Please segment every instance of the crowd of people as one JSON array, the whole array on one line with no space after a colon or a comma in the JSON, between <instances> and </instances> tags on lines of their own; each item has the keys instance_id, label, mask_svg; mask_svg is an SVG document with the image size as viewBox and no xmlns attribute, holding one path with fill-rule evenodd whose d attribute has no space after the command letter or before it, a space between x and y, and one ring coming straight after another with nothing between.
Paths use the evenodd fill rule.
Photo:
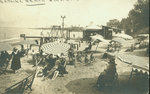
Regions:
<instances>
[{"instance_id":1,"label":"crowd of people","mask_svg":"<svg viewBox=\"0 0 150 94\"><path fill-rule=\"evenodd\" d=\"M20 51L16 48L15 47L10 55L7 51L1 51L0 58L0 70L1 74L5 74L8 66L10 65L8 64L11 64L10 68L12 69L15 74L19 68L20 70L21 66L21 60L20 62L21 57L23 57L24 52L20 50Z\"/></svg>"},{"instance_id":2,"label":"crowd of people","mask_svg":"<svg viewBox=\"0 0 150 94\"><path fill-rule=\"evenodd\" d=\"M87 52L83 51L78 51L76 52L72 46L72 44L70 48L68 51L68 55L65 56L64 53L58 54L57 55L51 54L46 54L41 50L38 56L38 54L33 55L33 59L37 60L37 63L33 66L37 65L35 66L39 65L40 66L41 64L42 68L42 72L41 70L38 74L43 77L45 78L43 79L47 78L51 78L52 79L56 77L57 75L61 77L65 76L64 75L64 74L68 74L68 70L67 72L66 67L68 65L74 65L76 68L76 62L87 64L91 64L95 59L92 51L89 55Z\"/></svg>"},{"instance_id":3,"label":"crowd of people","mask_svg":"<svg viewBox=\"0 0 150 94\"><path fill-rule=\"evenodd\" d=\"M69 73L66 70L66 65L75 65L76 61L77 62L88 64L92 63L94 60L94 58L93 53L87 53L91 48L92 47L91 42L88 47L89 48L90 48L89 50L79 51L74 51L76 45L70 44L70 49L68 50L68 54L66 58L63 53L57 55L49 54L45 54L41 49L38 54L33 50L32 50L32 54L33 66L41 65L43 66L43 70L42 73L44 77L48 77L52 75L55 72L53 71L58 71L60 75L60 76L64 76L63 74ZM7 68L10 64L10 68L15 74L21 67L21 58L28 54L29 50L31 50L32 49L25 49L23 44L22 46L21 44L21 49L19 50L15 47L10 55L7 51L1 51L0 58L0 72L1 74L5 74L7 70Z\"/></svg>"},{"instance_id":4,"label":"crowd of people","mask_svg":"<svg viewBox=\"0 0 150 94\"><path fill-rule=\"evenodd\" d=\"M67 70L66 69L66 60L63 55L64 54L54 56L53 54L49 54L51 55L47 55L45 59L45 63L46 62L43 68L42 72L44 77L48 78L54 76L55 71L57 71L59 75L59 76L63 77L65 75L63 74L68 74Z\"/></svg>"},{"instance_id":5,"label":"crowd of people","mask_svg":"<svg viewBox=\"0 0 150 94\"><path fill-rule=\"evenodd\" d=\"M107 51L110 52L115 52L115 51L119 52L121 49L121 44L119 42L111 41L109 45L108 46Z\"/></svg>"},{"instance_id":6,"label":"crowd of people","mask_svg":"<svg viewBox=\"0 0 150 94\"><path fill-rule=\"evenodd\" d=\"M69 59L69 63L70 65L74 65L76 61L77 62L88 64L91 64L95 59L93 53L93 52L88 53L87 51L78 51L75 53L73 49L69 49L68 54Z\"/></svg>"},{"instance_id":7,"label":"crowd of people","mask_svg":"<svg viewBox=\"0 0 150 94\"><path fill-rule=\"evenodd\" d=\"M33 63L33 67L36 66L42 66L42 71L37 74L40 75L45 79L54 79L58 76L60 77L64 77L64 74L68 74L67 68L67 65L74 65L76 68L76 63L81 63L86 65L91 64L95 61L94 53L91 50L93 45L90 41L87 47L82 51L75 50L75 46L72 44L70 44L70 49L68 49L68 54L66 55L63 54L65 53L61 53L56 55L52 53L50 54L48 54L44 53L41 49L38 54L37 52L36 55L34 50L32 50L33 56L32 54ZM21 50L19 50L16 48L15 47L10 55L7 51L1 51L0 58L0 73L5 73L7 68L9 64L11 64L10 68L12 69L15 74L21 67L21 60L19 59L25 55L27 55L28 50L25 50L23 45L21 45ZM108 63L107 69L106 69L99 75L96 86L101 90L104 90L105 87L109 86L113 87L118 79L118 76L116 68L115 58L112 58ZM116 42L110 42L110 43L107 50L108 52L119 51L120 51L121 47L121 44L119 44ZM104 55L105 57L105 54Z\"/></svg>"}]
</instances>

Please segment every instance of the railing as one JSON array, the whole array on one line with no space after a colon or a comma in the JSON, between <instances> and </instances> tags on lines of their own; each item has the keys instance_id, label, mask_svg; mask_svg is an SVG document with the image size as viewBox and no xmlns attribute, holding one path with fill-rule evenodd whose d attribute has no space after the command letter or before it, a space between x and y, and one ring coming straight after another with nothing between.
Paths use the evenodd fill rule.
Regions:
<instances>
[{"instance_id":1,"label":"railing","mask_svg":"<svg viewBox=\"0 0 150 94\"><path fill-rule=\"evenodd\" d=\"M26 90L30 89L30 91L33 89L31 89L36 73L36 69L35 72L24 79L17 83L13 85L6 89L5 88L5 93L3 94L23 94L25 90Z\"/></svg>"}]
</instances>

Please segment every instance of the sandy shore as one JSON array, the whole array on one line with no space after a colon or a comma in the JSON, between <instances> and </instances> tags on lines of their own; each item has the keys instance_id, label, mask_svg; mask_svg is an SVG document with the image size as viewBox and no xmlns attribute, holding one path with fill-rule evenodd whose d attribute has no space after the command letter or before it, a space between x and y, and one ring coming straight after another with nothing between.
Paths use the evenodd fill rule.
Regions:
<instances>
[{"instance_id":1,"label":"sandy shore","mask_svg":"<svg viewBox=\"0 0 150 94\"><path fill-rule=\"evenodd\" d=\"M22 68L18 70L18 72L14 74L12 70L11 71L10 66L11 62L9 65L7 69L7 70L6 74L4 74L0 75L0 94L3 94L5 91L5 89L22 80L28 76L33 73L34 69L33 67L32 69L32 65L30 65L27 61L31 59L30 55L27 59L27 55L25 58L24 56L21 60L21 64Z\"/></svg>"},{"instance_id":2,"label":"sandy shore","mask_svg":"<svg viewBox=\"0 0 150 94\"><path fill-rule=\"evenodd\" d=\"M95 86L97 79L100 74L107 66L107 64L108 60L101 59L102 56L106 49L103 48L105 47L98 47L98 53L94 54L94 55L96 59L94 63L88 66L83 63L76 63L76 66L67 65L67 71L70 72L63 77L58 77L54 80L45 80L44 82L42 77L35 77L34 82L32 88L33 89L32 92L24 94L107 94L106 92L100 92ZM10 86L26 77L34 71L34 69L31 64L28 63L29 60L31 60L31 56L29 54L28 58L27 56L21 59L22 61L22 68L19 72L15 74L11 73L7 73L6 75L1 75L0 78L0 94L4 92L4 89L8 88ZM117 71L119 75L119 79L123 79L127 80L129 77L130 73L132 69L130 65L121 62L120 60L116 59L117 67ZM147 62L149 61L148 57L144 57L141 59L145 62ZM82 50L88 45L84 44L83 43L81 48L80 46L80 50ZM113 93L116 94L130 94L130 93ZM91 49L95 51L96 45ZM132 56L136 54L130 53ZM124 54L130 54L128 53L127 53ZM134 93L136 94L138 94L139 93ZM131 94L134 94L132 92ZM109 94L111 93L107 93Z\"/></svg>"}]
</instances>

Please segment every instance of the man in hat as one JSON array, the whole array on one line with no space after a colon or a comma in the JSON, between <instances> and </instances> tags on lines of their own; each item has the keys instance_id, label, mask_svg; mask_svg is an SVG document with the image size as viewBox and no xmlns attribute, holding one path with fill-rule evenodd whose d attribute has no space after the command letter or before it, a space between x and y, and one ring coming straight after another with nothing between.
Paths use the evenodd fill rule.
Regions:
<instances>
[{"instance_id":1,"label":"man in hat","mask_svg":"<svg viewBox=\"0 0 150 94\"><path fill-rule=\"evenodd\" d=\"M106 74L109 76L110 76L114 77L116 73L116 66L117 64L115 62L115 58L113 56L113 59L112 57L108 63L109 64L106 70Z\"/></svg>"},{"instance_id":2,"label":"man in hat","mask_svg":"<svg viewBox=\"0 0 150 94\"><path fill-rule=\"evenodd\" d=\"M100 90L104 90L106 84L111 84L112 86L113 82L117 79L116 76L117 78L116 73L117 73L116 70L116 65L118 64L115 64L115 58L111 58L109 62L107 63L109 64L107 68L107 69L104 70L104 72L102 72L98 78L97 82L97 86Z\"/></svg>"}]
</instances>

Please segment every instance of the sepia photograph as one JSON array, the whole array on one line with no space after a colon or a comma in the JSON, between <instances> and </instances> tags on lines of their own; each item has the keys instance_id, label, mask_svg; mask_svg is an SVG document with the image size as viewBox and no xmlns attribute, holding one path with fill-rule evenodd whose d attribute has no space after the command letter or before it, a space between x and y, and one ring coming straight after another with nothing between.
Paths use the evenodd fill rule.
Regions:
<instances>
[{"instance_id":1,"label":"sepia photograph","mask_svg":"<svg viewBox=\"0 0 150 94\"><path fill-rule=\"evenodd\" d=\"M149 16L149 0L0 0L0 94L149 94Z\"/></svg>"}]
</instances>

